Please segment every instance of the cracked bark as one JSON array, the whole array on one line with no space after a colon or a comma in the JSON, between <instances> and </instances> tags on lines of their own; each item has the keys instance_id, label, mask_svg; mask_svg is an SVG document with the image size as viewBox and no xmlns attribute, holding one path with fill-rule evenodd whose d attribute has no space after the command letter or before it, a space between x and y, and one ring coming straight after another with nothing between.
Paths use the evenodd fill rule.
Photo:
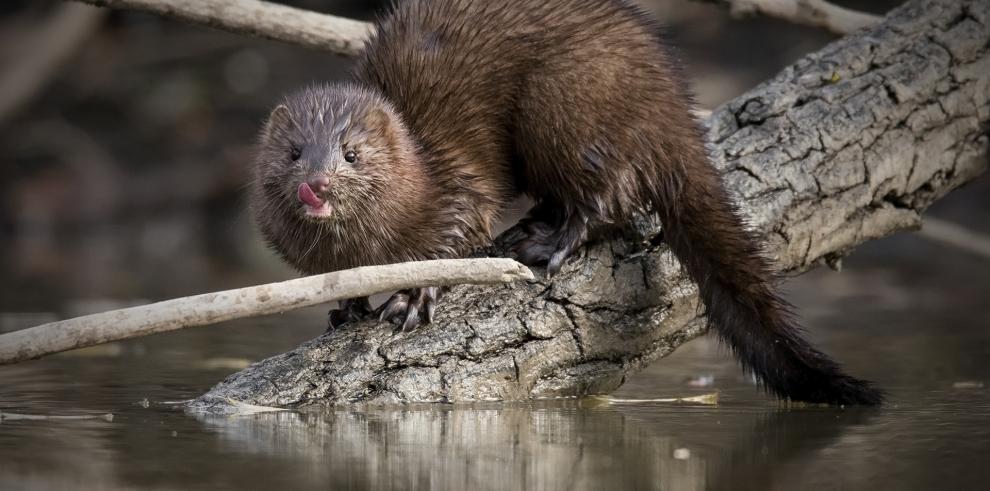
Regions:
<instances>
[{"instance_id":1,"label":"cracked bark","mask_svg":"<svg viewBox=\"0 0 990 491\"><path fill-rule=\"evenodd\" d=\"M776 77L717 110L708 121L712 157L754 227L767 237L768 251L786 273L797 273L826 262L835 263L859 243L921 226L921 213L930 203L988 169L988 128L990 124L990 1L913 0L891 13L882 23L842 39L788 67ZM230 400L265 406L364 403L378 404L532 399L606 393L618 388L627 373L669 353L705 330L696 290L663 242L657 223L644 219L631 234L587 246L556 278L495 287L455 286L440 308L435 323L412 333L394 334L392 326L368 322L351 325L308 342L293 351L261 361L226 379L190 405L193 410L230 411ZM509 230L486 253L503 256L517 230Z\"/></svg>"}]
</instances>

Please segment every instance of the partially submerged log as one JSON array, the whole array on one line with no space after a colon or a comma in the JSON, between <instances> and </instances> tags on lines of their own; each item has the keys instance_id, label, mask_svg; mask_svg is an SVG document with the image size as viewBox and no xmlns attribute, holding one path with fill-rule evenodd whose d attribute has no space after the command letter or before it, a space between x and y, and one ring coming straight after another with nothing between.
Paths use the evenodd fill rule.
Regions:
<instances>
[{"instance_id":1,"label":"partially submerged log","mask_svg":"<svg viewBox=\"0 0 990 491\"><path fill-rule=\"evenodd\" d=\"M862 242L921 226L921 213L934 201L988 169L988 125L990 121L990 2L979 0L913 0L891 13L881 23L840 40L790 66L773 79L715 111L708 123L713 158L752 224L767 238L769 251L787 273L801 272L824 262L835 263ZM635 233L598 242L579 253L556 278L494 287L457 286L444 298L434 323L411 333L395 333L393 326L370 321L349 325L310 341L288 353L269 358L230 376L191 404L193 410L224 410L231 401L279 407L321 404L507 400L578 396L613 391L628 374L705 332L696 290L662 241L661 228L644 220ZM505 256L515 230L509 230L489 253Z\"/></svg>"}]
</instances>

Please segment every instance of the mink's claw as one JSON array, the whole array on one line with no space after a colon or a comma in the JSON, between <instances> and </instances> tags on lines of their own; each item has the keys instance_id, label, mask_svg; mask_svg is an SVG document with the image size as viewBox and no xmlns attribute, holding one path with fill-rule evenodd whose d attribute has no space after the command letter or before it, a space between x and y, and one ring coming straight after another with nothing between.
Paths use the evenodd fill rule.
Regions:
<instances>
[{"instance_id":1,"label":"mink's claw","mask_svg":"<svg viewBox=\"0 0 990 491\"><path fill-rule=\"evenodd\" d=\"M340 301L340 308L328 311L328 326L327 330L333 330L347 323L362 320L373 312L367 296L354 299L349 299Z\"/></svg>"},{"instance_id":2,"label":"mink's claw","mask_svg":"<svg viewBox=\"0 0 990 491\"><path fill-rule=\"evenodd\" d=\"M380 310L379 321L390 321L405 313L408 309L409 295L402 292L397 292L379 308Z\"/></svg>"},{"instance_id":3,"label":"mink's claw","mask_svg":"<svg viewBox=\"0 0 990 491\"><path fill-rule=\"evenodd\" d=\"M402 322L401 329L404 332L412 331L416 327L417 327L420 321L419 314L419 310L415 303L411 302L408 306L405 316L406 316L404 322Z\"/></svg>"},{"instance_id":4,"label":"mink's claw","mask_svg":"<svg viewBox=\"0 0 990 491\"><path fill-rule=\"evenodd\" d=\"M396 293L380 307L380 320L396 322L400 324L399 330L405 332L412 331L422 323L427 324L432 323L435 314L436 304L440 297L442 290L438 287L426 287L407 290Z\"/></svg>"}]
</instances>

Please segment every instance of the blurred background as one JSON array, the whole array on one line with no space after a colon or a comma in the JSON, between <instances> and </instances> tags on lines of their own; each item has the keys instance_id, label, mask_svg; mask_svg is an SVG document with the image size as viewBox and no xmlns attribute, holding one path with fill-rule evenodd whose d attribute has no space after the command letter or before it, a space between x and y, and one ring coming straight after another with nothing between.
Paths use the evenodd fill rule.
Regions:
<instances>
[{"instance_id":1,"label":"blurred background","mask_svg":"<svg viewBox=\"0 0 990 491\"><path fill-rule=\"evenodd\" d=\"M84 482L102 488L252 487L262 483L298 488L331 482L346 486L451 487L501 479L510 487L599 488L603 486L752 489L836 488L923 489L954 483L971 490L990 479L981 459L989 454L990 378L990 255L977 244L990 234L990 181L985 176L934 205L928 215L960 227L962 248L935 234L904 233L864 245L845 260L843 273L817 269L784 285L815 342L849 367L891 391L892 406L879 413L784 411L776 410L710 337L697 339L629 380L616 396L632 398L666 397L723 391L719 409L644 406L606 411L577 405L419 413L295 415L245 420L194 420L156 403L192 397L253 360L287 350L324 331L325 307L277 317L133 340L0 369L0 412L116 415L114 422L66 424L4 422L0 426L0 489L61 488ZM296 277L262 244L247 213L244 197L257 130L281 94L310 83L345 78L350 61L328 54L184 24L150 15L43 0L10 0L0 3L0 332L127 305ZM766 18L733 19L721 7L684 0L639 0L658 15L680 52L700 106L711 110L835 38L824 31ZM282 2L342 16L370 19L383 2L354 0ZM835 1L858 10L883 13L901 2L894 0Z\"/></svg>"}]
</instances>

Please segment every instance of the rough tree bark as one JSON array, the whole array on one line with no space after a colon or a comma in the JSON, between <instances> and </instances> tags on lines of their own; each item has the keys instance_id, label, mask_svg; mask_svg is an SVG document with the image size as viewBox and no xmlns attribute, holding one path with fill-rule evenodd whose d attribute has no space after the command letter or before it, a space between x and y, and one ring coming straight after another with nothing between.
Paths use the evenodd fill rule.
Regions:
<instances>
[{"instance_id":1,"label":"rough tree bark","mask_svg":"<svg viewBox=\"0 0 990 491\"><path fill-rule=\"evenodd\" d=\"M891 13L881 23L840 40L786 68L781 74L717 110L708 122L712 156L754 227L767 237L769 251L787 273L800 272L824 262L836 263L858 243L921 226L921 213L933 201L988 169L988 122L990 118L990 2L983 0L913 0ZM587 247L553 279L495 287L459 286L446 297L433 324L412 333L396 334L391 326L367 322L346 326L232 375L192 403L193 410L224 410L231 400L266 406L293 406L317 404L513 400L606 393L618 387L628 372L667 354L705 331L696 290L664 244L658 227L645 221L634 233ZM489 253L503 255L515 230L508 231Z\"/></svg>"}]
</instances>

